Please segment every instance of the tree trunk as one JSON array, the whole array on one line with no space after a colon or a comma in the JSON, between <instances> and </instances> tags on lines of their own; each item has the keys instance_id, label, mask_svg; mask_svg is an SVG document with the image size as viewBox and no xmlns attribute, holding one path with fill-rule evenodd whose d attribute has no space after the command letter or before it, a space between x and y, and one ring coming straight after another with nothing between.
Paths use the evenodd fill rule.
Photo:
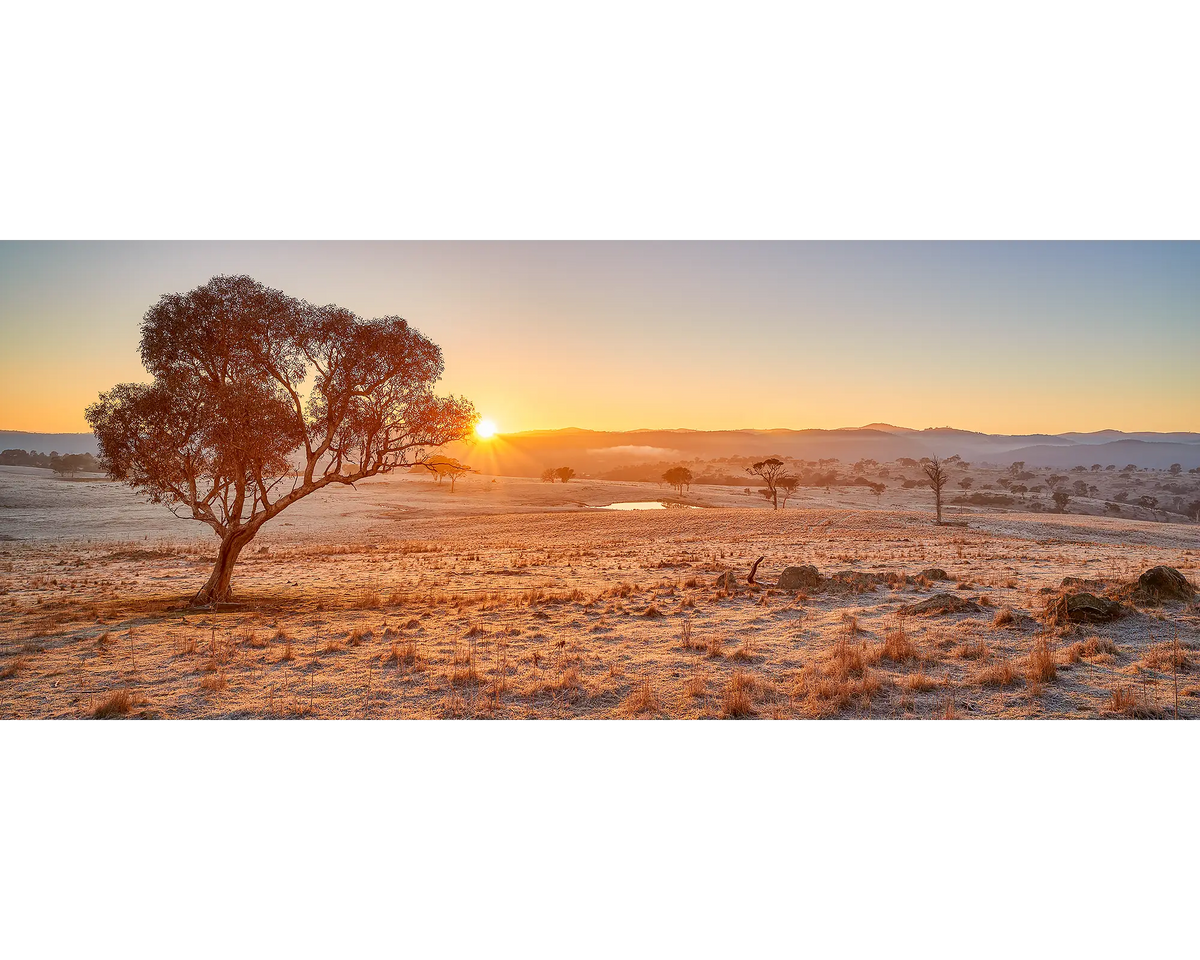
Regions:
<instances>
[{"instance_id":1,"label":"tree trunk","mask_svg":"<svg viewBox=\"0 0 1200 960\"><path fill-rule=\"evenodd\" d=\"M232 598L231 580L234 566L241 551L254 536L256 529L248 531L244 529L227 536L222 540L214 567L207 582L193 598L190 605L196 607L231 602Z\"/></svg>"}]
</instances>

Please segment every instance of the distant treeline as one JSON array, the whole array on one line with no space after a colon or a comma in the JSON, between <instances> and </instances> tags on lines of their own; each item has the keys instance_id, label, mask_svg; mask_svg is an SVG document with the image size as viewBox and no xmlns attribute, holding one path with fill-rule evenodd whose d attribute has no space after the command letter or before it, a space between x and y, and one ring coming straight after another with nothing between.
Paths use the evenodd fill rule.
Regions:
<instances>
[{"instance_id":1,"label":"distant treeline","mask_svg":"<svg viewBox=\"0 0 1200 960\"><path fill-rule=\"evenodd\" d=\"M61 455L56 451L45 453L15 449L6 449L0 453L0 465L32 467L49 469L60 475L71 475L82 472L95 473L103 473L105 469L96 457L89 453Z\"/></svg>"}]
</instances>

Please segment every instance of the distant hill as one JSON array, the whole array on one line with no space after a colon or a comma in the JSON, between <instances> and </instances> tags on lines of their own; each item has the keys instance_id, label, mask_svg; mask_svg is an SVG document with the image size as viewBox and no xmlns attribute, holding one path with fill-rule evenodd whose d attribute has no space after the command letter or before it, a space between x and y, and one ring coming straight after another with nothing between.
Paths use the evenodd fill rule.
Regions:
<instances>
[{"instance_id":1,"label":"distant hill","mask_svg":"<svg viewBox=\"0 0 1200 960\"><path fill-rule=\"evenodd\" d=\"M547 467L570 465L582 473L597 475L630 464L777 456L808 460L835 459L848 464L863 458L886 462L902 457L961 456L964 460L1005 464L1024 459L1029 466L1068 468L1095 463L1163 468L1177 462L1186 470L1200 465L1200 433L1134 434L1106 431L1100 434L1026 435L993 435L945 427L916 430L885 424L830 430L742 430L718 431L650 430L614 432L582 430L536 431L500 435L488 443L454 445L449 453L490 474L537 476Z\"/></svg>"},{"instance_id":2,"label":"distant hill","mask_svg":"<svg viewBox=\"0 0 1200 960\"><path fill-rule=\"evenodd\" d=\"M1200 433L1126 433L1110 430L1088 433L994 435L946 427L915 429L879 423L856 428L828 430L749 430L700 431L681 428L655 430L601 431L572 428L504 434L487 443L450 445L444 452L493 475L538 476L547 467L570 465L580 472L594 475L633 463L780 456L809 460L835 458L844 463L870 458L884 463L898 458L959 455L965 460L1004 464L1023 459L1029 466L1066 468L1097 463L1162 469L1179 462L1185 470L1200 466ZM47 434L0 430L0 450L12 448L64 454L99 452L93 433Z\"/></svg>"},{"instance_id":3,"label":"distant hill","mask_svg":"<svg viewBox=\"0 0 1200 960\"><path fill-rule=\"evenodd\" d=\"M63 454L89 453L98 456L99 450L95 436L91 433L69 433L51 434L0 430L0 450L9 449L17 449L48 454L53 451Z\"/></svg>"}]
</instances>

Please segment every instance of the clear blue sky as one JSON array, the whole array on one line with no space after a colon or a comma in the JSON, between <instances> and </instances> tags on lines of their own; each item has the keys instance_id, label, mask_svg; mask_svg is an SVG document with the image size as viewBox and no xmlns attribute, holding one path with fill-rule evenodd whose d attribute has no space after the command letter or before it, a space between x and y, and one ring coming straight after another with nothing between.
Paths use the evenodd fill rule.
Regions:
<instances>
[{"instance_id":1,"label":"clear blue sky","mask_svg":"<svg viewBox=\"0 0 1200 960\"><path fill-rule=\"evenodd\" d=\"M572 426L611 429L647 427L838 427L880 420L916 427L944 425L1004 433L1103 429L1200 431L1200 243L577 243L287 242L0 242L0 428L43 431L84 431L83 407L115 382L146 379L136 352L141 317L161 294L194 288L219 272L242 273L316 303L338 303L366 316L399 313L441 345L447 362L443 390L466 395L504 431Z\"/></svg>"}]
</instances>

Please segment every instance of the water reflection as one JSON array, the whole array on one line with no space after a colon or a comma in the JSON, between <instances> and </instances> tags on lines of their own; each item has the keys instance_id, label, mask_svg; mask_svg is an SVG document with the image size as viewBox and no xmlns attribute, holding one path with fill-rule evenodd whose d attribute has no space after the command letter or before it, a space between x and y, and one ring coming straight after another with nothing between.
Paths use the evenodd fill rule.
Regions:
<instances>
[{"instance_id":1,"label":"water reflection","mask_svg":"<svg viewBox=\"0 0 1200 960\"><path fill-rule=\"evenodd\" d=\"M599 509L632 511L637 510L682 509L698 509L697 506L664 501L638 501L634 502L617 502L602 506Z\"/></svg>"}]
</instances>

